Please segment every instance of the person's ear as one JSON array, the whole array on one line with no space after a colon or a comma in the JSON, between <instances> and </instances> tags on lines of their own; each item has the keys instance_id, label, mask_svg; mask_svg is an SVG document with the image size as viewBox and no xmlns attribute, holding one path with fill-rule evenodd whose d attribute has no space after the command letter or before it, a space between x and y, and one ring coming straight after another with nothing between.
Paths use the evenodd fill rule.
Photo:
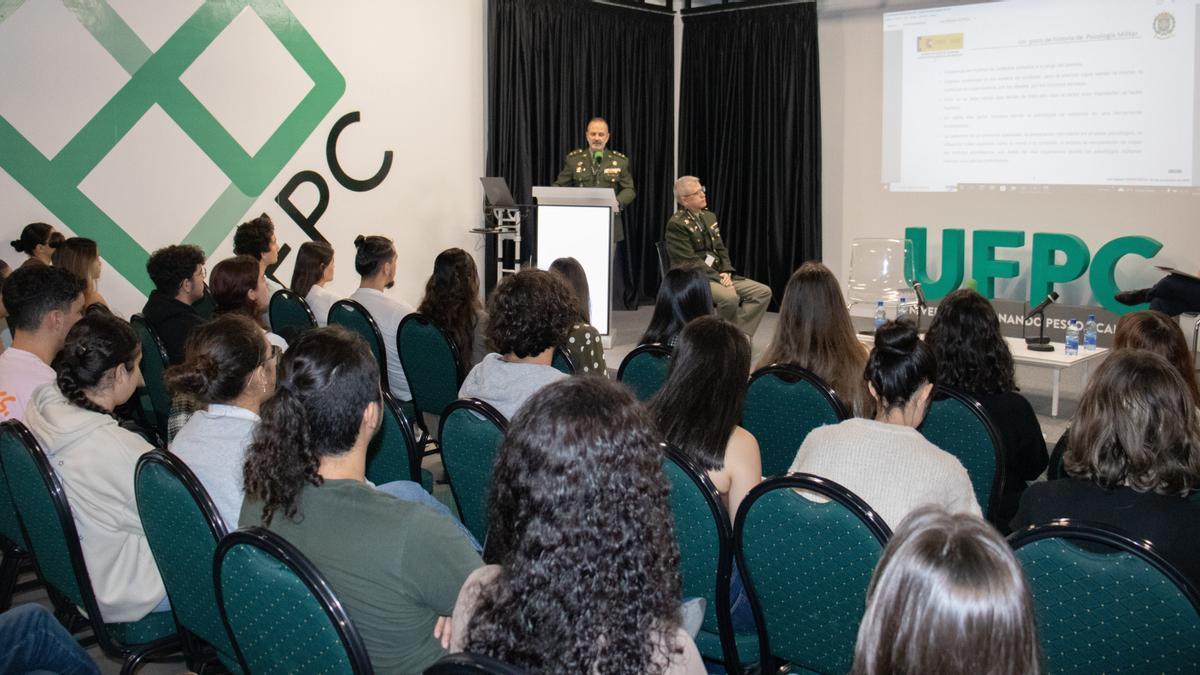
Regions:
<instances>
[{"instance_id":1,"label":"person's ear","mask_svg":"<svg viewBox=\"0 0 1200 675\"><path fill-rule=\"evenodd\" d=\"M868 389L871 396L877 401L879 401L880 397L873 383L868 382Z\"/></svg>"},{"instance_id":2,"label":"person's ear","mask_svg":"<svg viewBox=\"0 0 1200 675\"><path fill-rule=\"evenodd\" d=\"M360 426L360 433L365 431L368 438L372 437L381 424L382 418L382 409L378 401L371 401L364 409Z\"/></svg>"},{"instance_id":3,"label":"person's ear","mask_svg":"<svg viewBox=\"0 0 1200 675\"><path fill-rule=\"evenodd\" d=\"M920 406L924 407L931 396L934 386L931 382L925 382L920 385L916 393L915 399Z\"/></svg>"}]
</instances>

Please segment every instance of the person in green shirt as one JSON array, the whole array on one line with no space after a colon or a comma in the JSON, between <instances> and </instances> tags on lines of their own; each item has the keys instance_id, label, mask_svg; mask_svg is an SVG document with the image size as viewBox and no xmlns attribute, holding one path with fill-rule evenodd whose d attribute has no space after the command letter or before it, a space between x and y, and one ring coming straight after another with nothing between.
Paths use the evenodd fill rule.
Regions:
<instances>
[{"instance_id":1,"label":"person in green shirt","mask_svg":"<svg viewBox=\"0 0 1200 675\"><path fill-rule=\"evenodd\" d=\"M695 176L684 176L676 180L674 190L680 207L670 218L665 229L665 239L671 266L675 267L691 261L703 266L709 278L711 291L718 315L732 323L749 336L753 336L771 300L772 292L766 285L736 274L728 252L723 242L715 213L707 210L706 190Z\"/></svg>"},{"instance_id":2,"label":"person in green shirt","mask_svg":"<svg viewBox=\"0 0 1200 675\"><path fill-rule=\"evenodd\" d=\"M325 576L361 635L376 673L420 673L444 655L451 636L450 618L459 591L466 579L483 561L452 518L418 502L401 500L365 481L366 449L381 423L379 368L365 340L341 327L330 326L306 332L289 347L280 364L277 392L260 407L261 423L248 450L244 472L245 496L238 524L265 527L294 544Z\"/></svg>"},{"instance_id":3,"label":"person in green shirt","mask_svg":"<svg viewBox=\"0 0 1200 675\"><path fill-rule=\"evenodd\" d=\"M620 152L605 149L609 138L609 126L603 118L597 117L589 121L586 131L587 149L575 149L566 155L563 167L554 182L555 187L611 187L616 194L616 199L622 211L636 198L633 179L630 172L628 158ZM624 238L621 212L613 213L613 242L621 242Z\"/></svg>"}]
</instances>

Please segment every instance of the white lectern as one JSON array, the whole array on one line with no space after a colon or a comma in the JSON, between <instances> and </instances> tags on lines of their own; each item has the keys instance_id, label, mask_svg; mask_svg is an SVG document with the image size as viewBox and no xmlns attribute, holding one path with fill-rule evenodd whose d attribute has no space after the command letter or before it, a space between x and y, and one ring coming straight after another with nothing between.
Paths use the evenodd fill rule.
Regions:
<instances>
[{"instance_id":1,"label":"white lectern","mask_svg":"<svg viewBox=\"0 0 1200 675\"><path fill-rule=\"evenodd\" d=\"M590 313L591 323L601 335L607 336L610 330L612 249L612 215L619 207L612 188L591 188L534 186L531 193L537 202L537 248L535 253L538 268L546 270L555 259L563 257L574 257L581 263L587 275L590 293Z\"/></svg>"}]
</instances>

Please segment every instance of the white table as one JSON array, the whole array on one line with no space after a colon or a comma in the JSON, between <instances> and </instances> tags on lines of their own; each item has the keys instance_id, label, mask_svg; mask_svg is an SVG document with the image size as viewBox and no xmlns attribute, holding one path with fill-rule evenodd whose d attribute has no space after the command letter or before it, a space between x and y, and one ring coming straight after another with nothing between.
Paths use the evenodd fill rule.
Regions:
<instances>
[{"instance_id":1,"label":"white table","mask_svg":"<svg viewBox=\"0 0 1200 675\"><path fill-rule=\"evenodd\" d=\"M1057 417L1059 409L1061 372L1077 366L1083 366L1082 387L1086 388L1092 365L1104 357L1109 350L1105 348L1098 348L1093 351L1086 351L1081 348L1076 356L1067 356L1064 352L1064 344L1054 344L1055 352L1040 352L1030 350L1022 337L1005 337L1015 363L1052 370L1052 396L1051 417ZM868 346L873 344L874 335L858 333L858 339Z\"/></svg>"}]
</instances>

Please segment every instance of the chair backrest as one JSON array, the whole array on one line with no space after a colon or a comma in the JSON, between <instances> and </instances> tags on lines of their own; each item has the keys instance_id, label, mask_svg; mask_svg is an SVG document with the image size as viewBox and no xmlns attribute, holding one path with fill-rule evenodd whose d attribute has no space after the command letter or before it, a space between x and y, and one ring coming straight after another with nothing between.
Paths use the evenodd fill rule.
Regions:
<instances>
[{"instance_id":1,"label":"chair backrest","mask_svg":"<svg viewBox=\"0 0 1200 675\"><path fill-rule=\"evenodd\" d=\"M1010 534L1009 541L1026 574L1032 591L1047 673L1088 673L1123 670L1141 672L1200 672L1200 595L1171 564L1162 558L1149 542L1135 540L1107 527L1063 519Z\"/></svg>"},{"instance_id":2,"label":"chair backrest","mask_svg":"<svg viewBox=\"0 0 1200 675\"><path fill-rule=\"evenodd\" d=\"M670 259L668 249L665 241L655 241L655 247L657 258L658 268L660 276L660 280L665 278L667 271L671 269Z\"/></svg>"},{"instance_id":3,"label":"chair backrest","mask_svg":"<svg viewBox=\"0 0 1200 675\"><path fill-rule=\"evenodd\" d=\"M551 365L557 370L568 375L573 375L577 372L575 365L569 354L560 346L555 348Z\"/></svg>"},{"instance_id":4,"label":"chair backrest","mask_svg":"<svg viewBox=\"0 0 1200 675\"><path fill-rule=\"evenodd\" d=\"M217 604L212 565L218 543L227 533L226 525L221 519L214 503L198 479L182 460L161 449L141 455L136 465L134 486L138 510L143 527L177 620L181 626L214 647L227 668L237 668L236 655L222 622Z\"/></svg>"},{"instance_id":5,"label":"chair backrest","mask_svg":"<svg viewBox=\"0 0 1200 675\"><path fill-rule=\"evenodd\" d=\"M446 655L424 671L424 675L527 675L528 671L485 655L463 652Z\"/></svg>"},{"instance_id":6,"label":"chair backrest","mask_svg":"<svg viewBox=\"0 0 1200 675\"><path fill-rule=\"evenodd\" d=\"M268 314L272 332L278 334L290 343L302 332L317 327L317 320L304 298L287 289L280 289L274 293L270 300Z\"/></svg>"},{"instance_id":7,"label":"chair backrest","mask_svg":"<svg viewBox=\"0 0 1200 675\"><path fill-rule=\"evenodd\" d=\"M847 418L846 410L831 388L819 377L810 371L795 366L774 364L755 371L751 376L744 406L742 424L755 438L759 444L763 476L773 476L785 473L791 465L800 446L811 430L824 425L835 424Z\"/></svg>"},{"instance_id":8,"label":"chair backrest","mask_svg":"<svg viewBox=\"0 0 1200 675\"><path fill-rule=\"evenodd\" d=\"M381 386L384 392L390 392L388 373L388 362L382 334L377 324L368 311L359 303L351 299L343 299L336 302L331 306L328 317L328 324L341 326L361 335L367 342L370 347L379 367L381 378Z\"/></svg>"},{"instance_id":9,"label":"chair backrest","mask_svg":"<svg viewBox=\"0 0 1200 675\"><path fill-rule=\"evenodd\" d=\"M167 438L167 422L170 415L171 397L166 387L165 378L165 371L169 362L165 347L141 314L134 314L129 321L140 339L141 351L140 369L144 380L146 392L152 409L144 411L146 421L152 423L162 439Z\"/></svg>"},{"instance_id":10,"label":"chair backrest","mask_svg":"<svg viewBox=\"0 0 1200 675\"><path fill-rule=\"evenodd\" d=\"M661 388L667 377L672 351L669 347L659 344L646 344L633 349L621 362L616 379L626 384L640 401L649 400Z\"/></svg>"},{"instance_id":11,"label":"chair backrest","mask_svg":"<svg viewBox=\"0 0 1200 675\"><path fill-rule=\"evenodd\" d=\"M488 493L493 466L507 429L508 421L490 405L478 399L464 399L448 405L441 418L439 432L443 463L453 496L463 523L479 542L485 542L488 524Z\"/></svg>"},{"instance_id":12,"label":"chair backrest","mask_svg":"<svg viewBox=\"0 0 1200 675\"><path fill-rule=\"evenodd\" d=\"M0 463L0 537L6 540L4 549L6 553L14 550L27 551L27 546L14 503L5 476L2 463ZM18 445L22 443L19 434L23 426L17 419L0 423L0 447L11 444Z\"/></svg>"},{"instance_id":13,"label":"chair backrest","mask_svg":"<svg viewBox=\"0 0 1200 675\"><path fill-rule=\"evenodd\" d=\"M958 458L968 473L978 503L989 520L993 518L1004 478L1004 448L1001 437L981 404L971 396L938 386L919 430L925 438L935 445Z\"/></svg>"},{"instance_id":14,"label":"chair backrest","mask_svg":"<svg viewBox=\"0 0 1200 675\"><path fill-rule=\"evenodd\" d=\"M286 540L263 528L251 527L236 531L223 538L217 548L213 573L217 583L217 598L222 618L244 671L257 674L280 673L372 673L372 668L365 646L346 610L316 567Z\"/></svg>"},{"instance_id":15,"label":"chair backrest","mask_svg":"<svg viewBox=\"0 0 1200 675\"><path fill-rule=\"evenodd\" d=\"M397 351L418 412L441 415L446 406L456 400L463 370L461 358L453 339L427 317L418 313L411 313L401 320L397 333Z\"/></svg>"},{"instance_id":16,"label":"chair backrest","mask_svg":"<svg viewBox=\"0 0 1200 675\"><path fill-rule=\"evenodd\" d=\"M421 475L420 467L422 455L416 441L411 424L392 395L384 391L383 398L381 427L372 440L368 448L366 478L376 485L381 485L398 480L409 480L420 483Z\"/></svg>"},{"instance_id":17,"label":"chair backrest","mask_svg":"<svg viewBox=\"0 0 1200 675\"><path fill-rule=\"evenodd\" d=\"M791 474L766 480L751 491L741 505L734 528L734 545L758 625L762 664L774 657L817 672L848 672L852 665L857 632L863 613L866 594L876 564L891 533L884 521L853 493L834 482L807 474ZM795 492L802 488L830 501L821 503Z\"/></svg>"}]
</instances>

